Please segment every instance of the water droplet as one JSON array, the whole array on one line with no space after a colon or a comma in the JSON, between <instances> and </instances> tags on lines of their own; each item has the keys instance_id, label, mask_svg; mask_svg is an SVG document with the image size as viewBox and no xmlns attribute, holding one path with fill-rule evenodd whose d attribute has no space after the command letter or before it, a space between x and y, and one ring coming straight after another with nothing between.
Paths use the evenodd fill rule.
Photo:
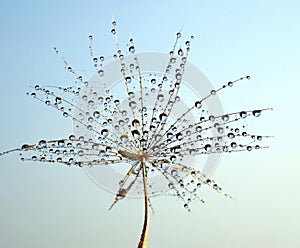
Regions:
<instances>
[{"instance_id":1,"label":"water droplet","mask_svg":"<svg viewBox=\"0 0 300 248\"><path fill-rule=\"evenodd\" d=\"M210 144L206 144L204 148L208 153L212 151L212 146Z\"/></svg>"},{"instance_id":2,"label":"water droplet","mask_svg":"<svg viewBox=\"0 0 300 248\"><path fill-rule=\"evenodd\" d=\"M164 162L161 166L162 170L164 170L165 171L169 169L169 164Z\"/></svg>"},{"instance_id":3,"label":"water droplet","mask_svg":"<svg viewBox=\"0 0 300 248\"><path fill-rule=\"evenodd\" d=\"M99 111L95 111L93 114L93 115L97 120L100 116L100 112Z\"/></svg>"},{"instance_id":4,"label":"water droplet","mask_svg":"<svg viewBox=\"0 0 300 248\"><path fill-rule=\"evenodd\" d=\"M135 47L134 46L130 46L129 48L129 52L132 53L136 52L135 51Z\"/></svg>"},{"instance_id":5,"label":"water droplet","mask_svg":"<svg viewBox=\"0 0 300 248\"><path fill-rule=\"evenodd\" d=\"M214 120L215 122L215 118L212 114L210 117L209 115L209 121L213 122Z\"/></svg>"},{"instance_id":6,"label":"water droplet","mask_svg":"<svg viewBox=\"0 0 300 248\"><path fill-rule=\"evenodd\" d=\"M261 115L261 110L255 110L252 112L253 116L258 117Z\"/></svg>"},{"instance_id":7,"label":"water droplet","mask_svg":"<svg viewBox=\"0 0 300 248\"><path fill-rule=\"evenodd\" d=\"M129 76L125 78L126 82L127 83L131 83L132 80L131 77L130 78Z\"/></svg>"},{"instance_id":8,"label":"water droplet","mask_svg":"<svg viewBox=\"0 0 300 248\"><path fill-rule=\"evenodd\" d=\"M138 106L137 105L135 101L131 101L130 103L129 101L129 107L133 109L134 109Z\"/></svg>"},{"instance_id":9,"label":"water droplet","mask_svg":"<svg viewBox=\"0 0 300 248\"><path fill-rule=\"evenodd\" d=\"M140 132L138 130L134 130L130 133L132 133L133 137L135 140L139 140L140 138Z\"/></svg>"},{"instance_id":10,"label":"water droplet","mask_svg":"<svg viewBox=\"0 0 300 248\"><path fill-rule=\"evenodd\" d=\"M237 143L235 142L233 142L230 144L233 149L235 149L237 147Z\"/></svg>"},{"instance_id":11,"label":"water droplet","mask_svg":"<svg viewBox=\"0 0 300 248\"><path fill-rule=\"evenodd\" d=\"M122 135L120 138L123 143L127 143L128 141L129 140L127 135Z\"/></svg>"},{"instance_id":12,"label":"water droplet","mask_svg":"<svg viewBox=\"0 0 300 248\"><path fill-rule=\"evenodd\" d=\"M167 114L163 113L162 112L159 116L160 122L162 123L166 123L167 119Z\"/></svg>"},{"instance_id":13,"label":"water droplet","mask_svg":"<svg viewBox=\"0 0 300 248\"><path fill-rule=\"evenodd\" d=\"M218 133L222 134L224 131L225 130L221 127L218 127L217 129Z\"/></svg>"},{"instance_id":14,"label":"water droplet","mask_svg":"<svg viewBox=\"0 0 300 248\"><path fill-rule=\"evenodd\" d=\"M247 151L251 151L252 150L252 146L247 146Z\"/></svg>"},{"instance_id":15,"label":"water droplet","mask_svg":"<svg viewBox=\"0 0 300 248\"><path fill-rule=\"evenodd\" d=\"M177 156L173 155L170 157L170 161L174 163L176 161L176 157Z\"/></svg>"},{"instance_id":16,"label":"water droplet","mask_svg":"<svg viewBox=\"0 0 300 248\"><path fill-rule=\"evenodd\" d=\"M228 135L227 136L231 139L235 138L235 135L232 133L228 133Z\"/></svg>"},{"instance_id":17,"label":"water droplet","mask_svg":"<svg viewBox=\"0 0 300 248\"><path fill-rule=\"evenodd\" d=\"M201 131L202 133L202 127L201 126L197 126L196 129L196 131L200 133Z\"/></svg>"},{"instance_id":18,"label":"water droplet","mask_svg":"<svg viewBox=\"0 0 300 248\"><path fill-rule=\"evenodd\" d=\"M62 99L60 97L56 97L55 101L57 104L61 104L62 103Z\"/></svg>"},{"instance_id":19,"label":"water droplet","mask_svg":"<svg viewBox=\"0 0 300 248\"><path fill-rule=\"evenodd\" d=\"M155 84L156 83L156 79L154 78L152 78L151 81L152 84Z\"/></svg>"},{"instance_id":20,"label":"water droplet","mask_svg":"<svg viewBox=\"0 0 300 248\"><path fill-rule=\"evenodd\" d=\"M128 94L130 98L134 98L135 97L135 93L133 92L129 92Z\"/></svg>"},{"instance_id":21,"label":"water droplet","mask_svg":"<svg viewBox=\"0 0 300 248\"><path fill-rule=\"evenodd\" d=\"M247 117L247 113L245 111L241 111L239 114L241 118L246 118Z\"/></svg>"},{"instance_id":22,"label":"water droplet","mask_svg":"<svg viewBox=\"0 0 300 248\"><path fill-rule=\"evenodd\" d=\"M25 149L29 149L30 147L31 146L27 144L23 144L21 148L22 150Z\"/></svg>"},{"instance_id":23,"label":"water droplet","mask_svg":"<svg viewBox=\"0 0 300 248\"><path fill-rule=\"evenodd\" d=\"M104 75L104 70L100 69L99 71L98 69L98 75L101 77L105 76Z\"/></svg>"},{"instance_id":24,"label":"water droplet","mask_svg":"<svg viewBox=\"0 0 300 248\"><path fill-rule=\"evenodd\" d=\"M261 141L262 140L262 136L257 136L257 140Z\"/></svg>"},{"instance_id":25,"label":"water droplet","mask_svg":"<svg viewBox=\"0 0 300 248\"><path fill-rule=\"evenodd\" d=\"M184 54L182 49L180 48L178 51L178 55L181 56L185 55Z\"/></svg>"},{"instance_id":26,"label":"water droplet","mask_svg":"<svg viewBox=\"0 0 300 248\"><path fill-rule=\"evenodd\" d=\"M180 38L181 37L181 33L179 32L176 34L177 38Z\"/></svg>"},{"instance_id":27,"label":"water droplet","mask_svg":"<svg viewBox=\"0 0 300 248\"><path fill-rule=\"evenodd\" d=\"M101 131L101 135L103 135L103 137L107 137L109 135L109 131L107 129L104 129Z\"/></svg>"},{"instance_id":28,"label":"water droplet","mask_svg":"<svg viewBox=\"0 0 300 248\"><path fill-rule=\"evenodd\" d=\"M171 172L171 175L174 177L176 177L178 174L177 170L173 169Z\"/></svg>"},{"instance_id":29,"label":"water droplet","mask_svg":"<svg viewBox=\"0 0 300 248\"><path fill-rule=\"evenodd\" d=\"M182 133L177 133L176 135L176 139L180 141L181 139L182 141L183 137Z\"/></svg>"},{"instance_id":30,"label":"water droplet","mask_svg":"<svg viewBox=\"0 0 300 248\"><path fill-rule=\"evenodd\" d=\"M210 94L211 92L211 95L216 95L216 90L211 90Z\"/></svg>"},{"instance_id":31,"label":"water droplet","mask_svg":"<svg viewBox=\"0 0 300 248\"><path fill-rule=\"evenodd\" d=\"M198 109L199 109L203 106L202 105L201 101L196 101L195 103L195 107Z\"/></svg>"},{"instance_id":32,"label":"water droplet","mask_svg":"<svg viewBox=\"0 0 300 248\"><path fill-rule=\"evenodd\" d=\"M58 146L62 148L65 146L65 141L63 140L59 140L58 142Z\"/></svg>"},{"instance_id":33,"label":"water droplet","mask_svg":"<svg viewBox=\"0 0 300 248\"><path fill-rule=\"evenodd\" d=\"M132 126L134 127L138 127L140 123L139 120L135 119L132 121Z\"/></svg>"},{"instance_id":34,"label":"water droplet","mask_svg":"<svg viewBox=\"0 0 300 248\"><path fill-rule=\"evenodd\" d=\"M115 35L116 34L116 30L113 28L112 30L111 28L111 33Z\"/></svg>"},{"instance_id":35,"label":"water droplet","mask_svg":"<svg viewBox=\"0 0 300 248\"><path fill-rule=\"evenodd\" d=\"M229 81L231 82L228 82L228 86L231 87L233 86L233 82Z\"/></svg>"},{"instance_id":36,"label":"water droplet","mask_svg":"<svg viewBox=\"0 0 300 248\"><path fill-rule=\"evenodd\" d=\"M45 140L41 140L38 142L38 146L41 148L45 148L47 146L47 142Z\"/></svg>"},{"instance_id":37,"label":"water droplet","mask_svg":"<svg viewBox=\"0 0 300 248\"><path fill-rule=\"evenodd\" d=\"M250 80L250 76L249 75L245 77L248 78L246 79Z\"/></svg>"},{"instance_id":38,"label":"water droplet","mask_svg":"<svg viewBox=\"0 0 300 248\"><path fill-rule=\"evenodd\" d=\"M159 102L163 102L164 100L164 95L163 94L159 94L157 97L157 98Z\"/></svg>"}]
</instances>

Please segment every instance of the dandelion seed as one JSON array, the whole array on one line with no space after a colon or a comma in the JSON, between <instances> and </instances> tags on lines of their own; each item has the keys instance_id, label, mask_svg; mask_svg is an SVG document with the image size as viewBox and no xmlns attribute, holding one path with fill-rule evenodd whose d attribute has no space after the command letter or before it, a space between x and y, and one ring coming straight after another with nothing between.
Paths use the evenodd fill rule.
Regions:
<instances>
[{"instance_id":1,"label":"dandelion seed","mask_svg":"<svg viewBox=\"0 0 300 248\"><path fill-rule=\"evenodd\" d=\"M24 144L19 148L0 153L2 155L19 150L22 161L35 161L61 164L81 167L104 188L114 192L115 198L110 209L122 199L132 195L143 195L145 203L145 213L143 230L138 247L146 247L148 225L148 211L151 196L166 192L182 200L184 208L190 211L191 202L196 201L205 202L200 196L200 189L204 184L219 193L232 198L219 187L209 176L216 166L221 154L226 153L255 150L268 147L257 143L270 136L248 134L245 130L245 120L260 116L266 109L246 110L224 114L218 98L219 92L249 77L245 76L214 89L201 72L187 62L193 37L178 48L182 34L177 32L175 42L170 53L165 55L154 53L138 53L133 38L130 38L128 46L124 53L119 44L116 22L113 20L111 32L115 38L117 51L110 63L103 66L104 56L95 56L93 50L93 37L89 35L91 60L96 72L89 80L84 80L63 57L58 50L54 49L64 63L67 70L81 83L80 87L61 88L56 86L46 87L36 85L29 94L36 100L45 103L73 121L73 133L64 139L41 140L36 144ZM113 182L112 178L119 178Z\"/></svg>"}]
</instances>

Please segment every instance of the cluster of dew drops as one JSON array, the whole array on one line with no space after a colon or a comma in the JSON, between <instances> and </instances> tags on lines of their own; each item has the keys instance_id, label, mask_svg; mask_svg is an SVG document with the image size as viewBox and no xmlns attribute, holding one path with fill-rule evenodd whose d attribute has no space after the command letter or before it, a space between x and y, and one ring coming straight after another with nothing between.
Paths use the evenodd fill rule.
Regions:
<instances>
[{"instance_id":1,"label":"cluster of dew drops","mask_svg":"<svg viewBox=\"0 0 300 248\"><path fill-rule=\"evenodd\" d=\"M115 91L107 86L105 66L106 58L102 56L96 57L93 50L93 37L89 35L90 43L89 47L93 65L101 87L97 90L94 84L77 74L55 47L55 52L60 56L67 70L75 76L77 86L67 87L49 86L45 87L36 85L28 95L48 106L54 108L67 118L71 118L76 128L83 131L78 135L72 134L68 137L62 139L48 140L41 140L35 144L25 144L19 148L0 153L1 155L14 151L20 151L21 160L45 162L79 166L109 166L120 163L127 163L132 166L121 181L115 183L119 185L116 194L116 201L125 197L135 183L142 193L141 180L141 163L138 156L141 152L146 155L145 160L149 191L154 194L158 191L165 191L181 199L185 208L190 210L190 202L194 200L204 201L199 195L199 188L204 184L224 195L228 196L214 181L192 166L194 157L218 153L227 153L243 151L248 151L265 148L258 143L267 136L250 134L245 131L245 119L259 117L265 109L248 110L219 115L215 115L207 110L205 104L206 100L215 96L219 91L232 86L239 81L251 78L247 76L226 83L217 89L213 89L202 98L194 102L182 102L181 87L184 82L184 73L193 37L186 41L178 49L178 44L181 38L181 33L177 33L175 42L169 54L169 60L162 72L144 72L140 65L133 38L130 39L124 55L119 45L115 20L113 26L111 31L116 41L117 53L113 55L111 59L119 61L121 76L120 82L124 96L119 98L118 94L119 88ZM151 174L159 175L162 182L158 189L151 179ZM173 115L176 108L177 115Z\"/></svg>"}]
</instances>

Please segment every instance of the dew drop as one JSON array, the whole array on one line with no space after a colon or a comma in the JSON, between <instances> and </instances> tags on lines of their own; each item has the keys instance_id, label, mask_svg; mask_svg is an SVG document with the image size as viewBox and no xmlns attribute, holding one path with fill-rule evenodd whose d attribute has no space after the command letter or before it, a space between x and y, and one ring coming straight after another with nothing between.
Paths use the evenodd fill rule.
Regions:
<instances>
[{"instance_id":1,"label":"dew drop","mask_svg":"<svg viewBox=\"0 0 300 248\"><path fill-rule=\"evenodd\" d=\"M242 119L243 117L243 119L247 117L247 113L245 111L241 111L239 114Z\"/></svg>"},{"instance_id":2,"label":"dew drop","mask_svg":"<svg viewBox=\"0 0 300 248\"><path fill-rule=\"evenodd\" d=\"M235 138L235 135L232 133L228 133L228 135L227 136L231 139Z\"/></svg>"},{"instance_id":3,"label":"dew drop","mask_svg":"<svg viewBox=\"0 0 300 248\"><path fill-rule=\"evenodd\" d=\"M100 69L99 71L98 69L98 74L100 77L104 76L104 70Z\"/></svg>"},{"instance_id":4,"label":"dew drop","mask_svg":"<svg viewBox=\"0 0 300 248\"><path fill-rule=\"evenodd\" d=\"M120 138L123 143L127 143L128 141L128 136L126 135L122 135Z\"/></svg>"},{"instance_id":5,"label":"dew drop","mask_svg":"<svg viewBox=\"0 0 300 248\"><path fill-rule=\"evenodd\" d=\"M31 146L27 144L23 144L21 148L22 150L25 149L29 149L30 147Z\"/></svg>"},{"instance_id":6,"label":"dew drop","mask_svg":"<svg viewBox=\"0 0 300 248\"><path fill-rule=\"evenodd\" d=\"M237 147L237 143L235 142L233 142L230 144L233 149L235 149Z\"/></svg>"},{"instance_id":7,"label":"dew drop","mask_svg":"<svg viewBox=\"0 0 300 248\"><path fill-rule=\"evenodd\" d=\"M135 119L132 121L132 126L134 127L138 127L140 123L139 120Z\"/></svg>"},{"instance_id":8,"label":"dew drop","mask_svg":"<svg viewBox=\"0 0 300 248\"><path fill-rule=\"evenodd\" d=\"M163 102L164 100L164 95L163 94L159 94L157 97L157 98L159 102Z\"/></svg>"},{"instance_id":9,"label":"dew drop","mask_svg":"<svg viewBox=\"0 0 300 248\"><path fill-rule=\"evenodd\" d=\"M251 151L252 150L252 146L247 146L247 151Z\"/></svg>"},{"instance_id":10,"label":"dew drop","mask_svg":"<svg viewBox=\"0 0 300 248\"><path fill-rule=\"evenodd\" d=\"M125 78L126 83L131 83L132 80L131 77L129 77L129 76Z\"/></svg>"},{"instance_id":11,"label":"dew drop","mask_svg":"<svg viewBox=\"0 0 300 248\"><path fill-rule=\"evenodd\" d=\"M212 146L210 144L206 144L204 148L207 152L211 152L212 150Z\"/></svg>"},{"instance_id":12,"label":"dew drop","mask_svg":"<svg viewBox=\"0 0 300 248\"><path fill-rule=\"evenodd\" d=\"M134 140L139 140L140 138L140 132L138 130L134 130L130 133L132 133Z\"/></svg>"},{"instance_id":13,"label":"dew drop","mask_svg":"<svg viewBox=\"0 0 300 248\"><path fill-rule=\"evenodd\" d=\"M103 137L107 137L109 135L109 131L107 129L104 129L101 131L101 135L103 135Z\"/></svg>"},{"instance_id":14,"label":"dew drop","mask_svg":"<svg viewBox=\"0 0 300 248\"><path fill-rule=\"evenodd\" d=\"M178 55L181 56L185 55L184 54L182 49L180 48L178 51Z\"/></svg>"},{"instance_id":15,"label":"dew drop","mask_svg":"<svg viewBox=\"0 0 300 248\"><path fill-rule=\"evenodd\" d=\"M167 119L167 114L163 113L162 112L159 116L160 122L162 123L166 123Z\"/></svg>"},{"instance_id":16,"label":"dew drop","mask_svg":"<svg viewBox=\"0 0 300 248\"><path fill-rule=\"evenodd\" d=\"M183 137L182 133L177 133L176 135L176 139L180 141L181 139L182 141Z\"/></svg>"},{"instance_id":17,"label":"dew drop","mask_svg":"<svg viewBox=\"0 0 300 248\"><path fill-rule=\"evenodd\" d=\"M173 155L170 157L170 161L174 163L176 161L176 157L177 156Z\"/></svg>"},{"instance_id":18,"label":"dew drop","mask_svg":"<svg viewBox=\"0 0 300 248\"><path fill-rule=\"evenodd\" d=\"M93 114L94 118L98 119L100 116L100 115L99 111L95 111Z\"/></svg>"},{"instance_id":19,"label":"dew drop","mask_svg":"<svg viewBox=\"0 0 300 248\"><path fill-rule=\"evenodd\" d=\"M65 141L63 140L59 140L58 142L58 146L61 148L63 148L65 145Z\"/></svg>"},{"instance_id":20,"label":"dew drop","mask_svg":"<svg viewBox=\"0 0 300 248\"><path fill-rule=\"evenodd\" d=\"M129 48L129 52L132 53L136 52L135 51L135 47L134 46L130 46Z\"/></svg>"},{"instance_id":21,"label":"dew drop","mask_svg":"<svg viewBox=\"0 0 300 248\"><path fill-rule=\"evenodd\" d=\"M55 101L57 104L61 104L62 103L62 99L60 97L56 97Z\"/></svg>"},{"instance_id":22,"label":"dew drop","mask_svg":"<svg viewBox=\"0 0 300 248\"><path fill-rule=\"evenodd\" d=\"M129 107L133 109L134 109L138 106L137 105L135 101L131 101L130 103L129 101Z\"/></svg>"},{"instance_id":23,"label":"dew drop","mask_svg":"<svg viewBox=\"0 0 300 248\"><path fill-rule=\"evenodd\" d=\"M252 112L253 116L258 117L261 115L261 110L255 110Z\"/></svg>"},{"instance_id":24,"label":"dew drop","mask_svg":"<svg viewBox=\"0 0 300 248\"><path fill-rule=\"evenodd\" d=\"M211 92L211 95L216 95L216 90L211 90L210 94Z\"/></svg>"},{"instance_id":25,"label":"dew drop","mask_svg":"<svg viewBox=\"0 0 300 248\"><path fill-rule=\"evenodd\" d=\"M195 103L195 107L198 109L199 109L203 106L202 105L201 101L196 101Z\"/></svg>"},{"instance_id":26,"label":"dew drop","mask_svg":"<svg viewBox=\"0 0 300 248\"><path fill-rule=\"evenodd\" d=\"M163 163L161 166L162 170L166 171L167 170L169 169L169 164L167 163Z\"/></svg>"},{"instance_id":27,"label":"dew drop","mask_svg":"<svg viewBox=\"0 0 300 248\"><path fill-rule=\"evenodd\" d=\"M214 120L215 122L215 118L212 114L210 117L209 115L209 121L213 122Z\"/></svg>"}]
</instances>

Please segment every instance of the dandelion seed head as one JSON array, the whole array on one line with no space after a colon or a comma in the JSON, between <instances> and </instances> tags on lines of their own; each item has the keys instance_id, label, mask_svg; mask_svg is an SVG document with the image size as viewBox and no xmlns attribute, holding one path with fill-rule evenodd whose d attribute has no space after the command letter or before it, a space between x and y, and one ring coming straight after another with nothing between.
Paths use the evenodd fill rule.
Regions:
<instances>
[{"instance_id":1,"label":"dandelion seed head","mask_svg":"<svg viewBox=\"0 0 300 248\"><path fill-rule=\"evenodd\" d=\"M135 197L143 196L144 190L143 186L142 163L146 166L145 170L147 178L148 196L156 195L167 192L182 200L184 208L189 210L192 200L199 200L204 202L199 193L201 185L205 184L225 196L218 184L209 178L216 168L223 153L257 150L265 146L257 144L268 136L251 134L245 131L247 125L246 120L260 116L265 109L245 110L225 114L218 96L221 90L232 87L235 83L251 77L245 76L215 88L198 68L187 61L192 44L192 39L180 42L182 34L177 32L175 43L171 51L167 54L153 52L139 53L132 37L125 49L119 46L116 24L114 20L111 33L116 39L116 51L110 62L102 56L95 56L93 50L93 37L89 35L90 45L89 45L92 64L95 68L95 73L87 80L76 72L60 54L59 50L55 48L55 52L61 57L68 72L74 75L80 86L76 85L69 87L35 85L28 94L48 107L54 108L64 117L73 121L73 133L67 137L51 140L41 140L32 145L24 144L21 148L1 153L1 155L14 151L20 151L21 161L36 161L62 164L81 167L92 180L105 189L116 194L115 203L128 196Z\"/></svg>"}]
</instances>

